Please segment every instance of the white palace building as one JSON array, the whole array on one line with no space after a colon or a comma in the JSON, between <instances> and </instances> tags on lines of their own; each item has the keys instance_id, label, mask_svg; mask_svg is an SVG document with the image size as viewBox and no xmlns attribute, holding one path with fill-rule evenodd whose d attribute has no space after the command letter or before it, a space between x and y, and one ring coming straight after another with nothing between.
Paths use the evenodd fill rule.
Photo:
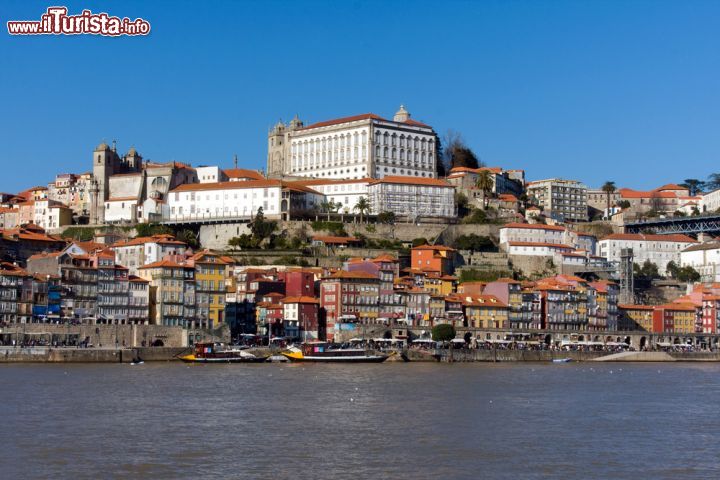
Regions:
<instances>
[{"instance_id":1,"label":"white palace building","mask_svg":"<svg viewBox=\"0 0 720 480\"><path fill-rule=\"evenodd\" d=\"M432 127L412 119L409 112L402 105L391 121L371 113L325 121L306 126L296 116L287 126L280 121L268 134L268 175L275 178L290 177L309 177L323 179L345 179L382 178L386 176L405 176L435 178L437 163L437 136Z\"/></svg>"}]
</instances>

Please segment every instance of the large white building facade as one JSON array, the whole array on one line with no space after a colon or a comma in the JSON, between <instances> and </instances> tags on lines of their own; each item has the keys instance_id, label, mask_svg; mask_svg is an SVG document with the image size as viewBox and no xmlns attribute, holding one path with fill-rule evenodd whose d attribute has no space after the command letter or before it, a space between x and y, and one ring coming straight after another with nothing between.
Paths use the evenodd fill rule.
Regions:
<instances>
[{"instance_id":1,"label":"large white building facade","mask_svg":"<svg viewBox=\"0 0 720 480\"><path fill-rule=\"evenodd\" d=\"M680 265L683 267L689 266L695 269L701 276L701 282L720 282L720 242L715 241L706 243L693 245L684 250L680 254Z\"/></svg>"},{"instance_id":2,"label":"large white building facade","mask_svg":"<svg viewBox=\"0 0 720 480\"><path fill-rule=\"evenodd\" d=\"M454 194L456 189L446 181L440 179L420 178L396 176L389 176L373 181L368 187L368 194L371 214L377 215L383 212L392 212L398 217L409 219L414 221L424 217L443 217L448 218L457 216Z\"/></svg>"},{"instance_id":3,"label":"large white building facade","mask_svg":"<svg viewBox=\"0 0 720 480\"><path fill-rule=\"evenodd\" d=\"M681 234L658 235L652 234L612 234L599 240L599 255L612 262L619 262L622 249L629 248L633 249L634 263L642 265L648 260L657 266L660 275L665 275L667 270L667 264L672 261L679 265L681 261L681 252L689 247L698 243L695 239Z\"/></svg>"},{"instance_id":4,"label":"large white building facade","mask_svg":"<svg viewBox=\"0 0 720 480\"><path fill-rule=\"evenodd\" d=\"M433 178L437 176L437 135L429 125L411 119L407 110L402 105L391 121L370 113L321 122L306 126L296 117L287 126L280 121L270 132L268 138L268 175L274 177L284 176L345 179L378 178L393 175Z\"/></svg>"}]
</instances>

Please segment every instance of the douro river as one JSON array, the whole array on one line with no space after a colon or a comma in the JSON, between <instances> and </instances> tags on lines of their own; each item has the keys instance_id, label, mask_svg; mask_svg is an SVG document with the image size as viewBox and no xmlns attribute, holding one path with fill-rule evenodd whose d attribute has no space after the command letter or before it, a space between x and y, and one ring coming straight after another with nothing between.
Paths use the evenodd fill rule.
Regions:
<instances>
[{"instance_id":1,"label":"douro river","mask_svg":"<svg viewBox=\"0 0 720 480\"><path fill-rule=\"evenodd\" d=\"M2 444L0 478L95 478L419 479L544 478L567 479L720 479L720 364L426 364L336 365L184 365L177 362L139 365L0 365Z\"/></svg>"}]
</instances>

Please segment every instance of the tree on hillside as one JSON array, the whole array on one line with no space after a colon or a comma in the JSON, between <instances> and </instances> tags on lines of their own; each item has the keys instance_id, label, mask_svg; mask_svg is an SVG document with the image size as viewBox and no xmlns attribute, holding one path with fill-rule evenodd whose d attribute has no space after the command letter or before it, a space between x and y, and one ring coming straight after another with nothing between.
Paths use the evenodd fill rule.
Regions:
<instances>
[{"instance_id":1,"label":"tree on hillside","mask_svg":"<svg viewBox=\"0 0 720 480\"><path fill-rule=\"evenodd\" d=\"M483 192L484 196L489 196L492 192L494 186L494 182L491 171L485 169L480 171L477 178L476 183L476 187Z\"/></svg>"},{"instance_id":2,"label":"tree on hillside","mask_svg":"<svg viewBox=\"0 0 720 480\"><path fill-rule=\"evenodd\" d=\"M680 184L680 186L688 189L690 196L694 196L698 194L704 187L705 182L697 179L685 179L684 182Z\"/></svg>"},{"instance_id":3,"label":"tree on hillside","mask_svg":"<svg viewBox=\"0 0 720 480\"><path fill-rule=\"evenodd\" d=\"M611 205L611 196L616 190L615 182L611 181L606 181L601 188L602 191L606 193L607 207L606 214L609 219L611 215L610 211Z\"/></svg>"},{"instance_id":4,"label":"tree on hillside","mask_svg":"<svg viewBox=\"0 0 720 480\"><path fill-rule=\"evenodd\" d=\"M360 217L360 223L363 223L363 216L369 213L371 207L369 202L366 197L360 197L353 209L359 213Z\"/></svg>"},{"instance_id":5,"label":"tree on hillside","mask_svg":"<svg viewBox=\"0 0 720 480\"><path fill-rule=\"evenodd\" d=\"M447 133L443 142L443 156L444 164L450 169L458 167L477 168L483 165L472 150L468 147L460 133L450 130Z\"/></svg>"},{"instance_id":6,"label":"tree on hillside","mask_svg":"<svg viewBox=\"0 0 720 480\"><path fill-rule=\"evenodd\" d=\"M377 219L378 223L385 224L390 224L390 225L394 224L396 220L396 216L394 212L390 212L386 211L379 214L378 213Z\"/></svg>"},{"instance_id":7,"label":"tree on hillside","mask_svg":"<svg viewBox=\"0 0 720 480\"><path fill-rule=\"evenodd\" d=\"M704 187L709 191L713 190L720 189L720 173L713 173L708 176L708 180L704 183Z\"/></svg>"},{"instance_id":8,"label":"tree on hillside","mask_svg":"<svg viewBox=\"0 0 720 480\"><path fill-rule=\"evenodd\" d=\"M335 213L338 210L339 206L338 204L332 201L325 201L320 204L320 208L322 212L327 213L327 220L330 221L330 217L331 213Z\"/></svg>"},{"instance_id":9,"label":"tree on hillside","mask_svg":"<svg viewBox=\"0 0 720 480\"><path fill-rule=\"evenodd\" d=\"M259 207L255 217L250 225L252 235L257 241L258 245L266 238L270 236L274 231L276 229L277 223L273 221L267 221L265 219L262 207Z\"/></svg>"}]
</instances>

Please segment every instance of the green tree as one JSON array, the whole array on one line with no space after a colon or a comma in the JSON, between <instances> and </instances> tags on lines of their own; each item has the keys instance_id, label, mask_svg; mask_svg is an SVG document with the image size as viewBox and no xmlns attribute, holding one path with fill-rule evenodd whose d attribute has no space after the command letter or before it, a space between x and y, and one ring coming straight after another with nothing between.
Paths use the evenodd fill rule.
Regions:
<instances>
[{"instance_id":1,"label":"green tree","mask_svg":"<svg viewBox=\"0 0 720 480\"><path fill-rule=\"evenodd\" d=\"M456 334L455 328L449 324L444 323L436 325L432 328L432 340L439 342L446 342L451 340L455 338Z\"/></svg>"},{"instance_id":2,"label":"green tree","mask_svg":"<svg viewBox=\"0 0 720 480\"><path fill-rule=\"evenodd\" d=\"M608 219L611 215L610 211L611 203L611 196L616 190L615 182L611 181L606 181L601 188L601 190L606 193L607 207L606 213Z\"/></svg>"},{"instance_id":3,"label":"green tree","mask_svg":"<svg viewBox=\"0 0 720 480\"><path fill-rule=\"evenodd\" d=\"M494 184L492 173L486 169L482 169L478 174L476 182L476 187L483 192L484 196L489 196L492 192Z\"/></svg>"},{"instance_id":4,"label":"green tree","mask_svg":"<svg viewBox=\"0 0 720 480\"><path fill-rule=\"evenodd\" d=\"M679 185L686 188L690 191L689 192L690 196L694 196L698 194L698 192L704 188L704 182L700 180L696 179L685 179L683 183Z\"/></svg>"},{"instance_id":5,"label":"green tree","mask_svg":"<svg viewBox=\"0 0 720 480\"><path fill-rule=\"evenodd\" d=\"M677 278L680 268L674 261L670 261L666 266L666 270L669 275L673 278Z\"/></svg>"},{"instance_id":6,"label":"green tree","mask_svg":"<svg viewBox=\"0 0 720 480\"><path fill-rule=\"evenodd\" d=\"M462 235L456 238L454 244L454 248L461 250L483 251L487 252L496 250L495 245L489 237L475 234L470 234L466 235Z\"/></svg>"},{"instance_id":7,"label":"green tree","mask_svg":"<svg viewBox=\"0 0 720 480\"><path fill-rule=\"evenodd\" d=\"M461 134L451 130L447 132L445 140L443 141L444 145L443 150L444 162L450 169L458 167L465 167L475 169L479 168L482 164L472 150L466 144Z\"/></svg>"},{"instance_id":8,"label":"green tree","mask_svg":"<svg viewBox=\"0 0 720 480\"><path fill-rule=\"evenodd\" d=\"M259 207L257 213L250 225L252 235L257 241L258 245L266 238L270 236L275 230L277 226L277 223L273 221L267 221L265 219L262 207Z\"/></svg>"},{"instance_id":9,"label":"green tree","mask_svg":"<svg viewBox=\"0 0 720 480\"><path fill-rule=\"evenodd\" d=\"M176 236L177 240L181 241L185 243L192 248L196 249L200 247L200 243L196 233L192 230L188 229L184 229L179 231Z\"/></svg>"},{"instance_id":10,"label":"green tree","mask_svg":"<svg viewBox=\"0 0 720 480\"><path fill-rule=\"evenodd\" d=\"M688 283L697 282L701 279L701 275L694 268L690 266L684 266L686 267L681 267L677 273L677 278L679 281Z\"/></svg>"},{"instance_id":11,"label":"green tree","mask_svg":"<svg viewBox=\"0 0 720 480\"><path fill-rule=\"evenodd\" d=\"M385 212L381 212L377 217L377 221L382 224L388 224L393 225L396 221L396 216L394 212L390 212L386 211Z\"/></svg>"},{"instance_id":12,"label":"green tree","mask_svg":"<svg viewBox=\"0 0 720 480\"><path fill-rule=\"evenodd\" d=\"M420 237L421 238L416 238L412 240L412 247L416 247L424 245L428 245L428 241L426 238Z\"/></svg>"},{"instance_id":13,"label":"green tree","mask_svg":"<svg viewBox=\"0 0 720 480\"><path fill-rule=\"evenodd\" d=\"M363 224L363 216L367 214L370 210L370 203L365 196L359 198L353 209L359 213L360 217L360 223Z\"/></svg>"}]
</instances>

